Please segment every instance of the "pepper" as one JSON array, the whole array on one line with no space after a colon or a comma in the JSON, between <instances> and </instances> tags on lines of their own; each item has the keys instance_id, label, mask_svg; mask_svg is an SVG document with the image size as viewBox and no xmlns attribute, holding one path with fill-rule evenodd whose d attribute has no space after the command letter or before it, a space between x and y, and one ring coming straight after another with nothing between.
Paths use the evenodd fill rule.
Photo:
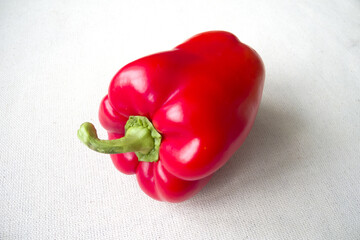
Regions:
<instances>
[{"instance_id":1,"label":"pepper","mask_svg":"<svg viewBox=\"0 0 360 240\"><path fill-rule=\"evenodd\" d=\"M254 122L261 99L265 75L262 60L254 50L241 42L233 34L223 31L210 31L196 35L173 49L141 58L126 65L115 75L110 84L109 91L100 104L99 119L102 126L107 130L109 140L100 140L93 125L89 123L83 123L78 131L78 138L92 149L102 153L109 153L116 168L126 174L136 174L137 180L142 190L151 197L159 201L180 202L190 198L201 190L208 182L213 174L224 165L245 140Z\"/></svg>"}]
</instances>

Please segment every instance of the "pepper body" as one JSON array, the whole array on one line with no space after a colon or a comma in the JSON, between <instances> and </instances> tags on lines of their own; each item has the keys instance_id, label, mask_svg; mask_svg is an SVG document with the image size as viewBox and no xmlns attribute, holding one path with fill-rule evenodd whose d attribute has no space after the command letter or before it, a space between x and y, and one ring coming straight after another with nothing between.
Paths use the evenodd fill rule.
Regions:
<instances>
[{"instance_id":1,"label":"pepper body","mask_svg":"<svg viewBox=\"0 0 360 240\"><path fill-rule=\"evenodd\" d=\"M112 160L117 169L126 174L136 174L138 182L143 191L154 199L171 202L181 202L193 196L209 181L214 172L224 165L244 141L254 122L261 99L264 82L264 67L260 57L254 50L239 41L233 34L222 31L212 31L199 34L179 45L172 50L151 55L132 62L123 67L114 77L110 84L109 91L100 104L99 117L101 124L108 132L109 140L123 137L125 133L124 127L130 116L144 116L151 121L154 127L162 137L159 152L159 159L154 162L139 161L136 153L130 152L111 155Z\"/></svg>"}]
</instances>

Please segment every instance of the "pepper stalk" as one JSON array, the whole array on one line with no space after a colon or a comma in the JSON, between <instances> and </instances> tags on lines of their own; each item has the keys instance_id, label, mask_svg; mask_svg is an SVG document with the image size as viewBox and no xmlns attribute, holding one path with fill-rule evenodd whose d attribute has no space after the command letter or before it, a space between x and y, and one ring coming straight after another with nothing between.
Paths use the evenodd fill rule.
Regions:
<instances>
[{"instance_id":1,"label":"pepper stalk","mask_svg":"<svg viewBox=\"0 0 360 240\"><path fill-rule=\"evenodd\" d=\"M158 161L159 157L159 151L161 140L161 136L149 120L143 116L130 116L125 126L125 136L121 138L112 140L103 140L99 139L94 125L88 122L83 123L80 127L77 134L79 139L92 150L102 153L111 154L116 154L130 152L134 152L137 156L139 161L152 162Z\"/></svg>"}]
</instances>

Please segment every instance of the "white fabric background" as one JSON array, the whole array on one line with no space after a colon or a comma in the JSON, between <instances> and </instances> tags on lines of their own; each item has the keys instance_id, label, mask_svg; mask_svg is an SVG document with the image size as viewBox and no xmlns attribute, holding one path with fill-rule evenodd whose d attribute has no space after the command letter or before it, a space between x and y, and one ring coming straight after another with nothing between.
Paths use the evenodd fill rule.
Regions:
<instances>
[{"instance_id":1,"label":"white fabric background","mask_svg":"<svg viewBox=\"0 0 360 240\"><path fill-rule=\"evenodd\" d=\"M1 117L0 158L0 239L360 239L360 2L355 0L288 1L284 0L266 1L72 1L33 1L5 0L0 2L0 102ZM240 40L256 49L263 59L266 67L266 80L262 103L254 126L245 143L199 194L190 200L179 204L157 202L146 196L138 187L135 177L121 174L113 166L109 157L89 150L76 138L76 131L82 122L91 120L99 129L99 135L104 138L107 133L98 125L98 107L112 77L124 64L148 54L170 49L195 34L212 29L228 30L237 35Z\"/></svg>"}]
</instances>

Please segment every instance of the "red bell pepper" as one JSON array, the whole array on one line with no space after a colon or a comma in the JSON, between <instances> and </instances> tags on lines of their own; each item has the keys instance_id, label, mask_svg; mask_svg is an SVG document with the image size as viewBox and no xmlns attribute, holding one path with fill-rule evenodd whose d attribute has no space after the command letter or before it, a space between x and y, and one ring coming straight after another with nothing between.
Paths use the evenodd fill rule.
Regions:
<instances>
[{"instance_id":1,"label":"red bell pepper","mask_svg":"<svg viewBox=\"0 0 360 240\"><path fill-rule=\"evenodd\" d=\"M154 199L171 202L181 202L195 195L210 179L214 172L224 165L244 141L252 126L260 104L264 82L264 67L260 57L254 50L242 43L232 33L221 31L211 31L196 35L172 50L144 57L126 65L115 75L110 84L109 92L101 102L99 116L101 124L108 132L109 140L99 140L94 127L91 123L83 123L78 132L78 137L93 150L104 153L109 153L116 168L125 174L136 174L138 182L143 191Z\"/></svg>"}]
</instances>

